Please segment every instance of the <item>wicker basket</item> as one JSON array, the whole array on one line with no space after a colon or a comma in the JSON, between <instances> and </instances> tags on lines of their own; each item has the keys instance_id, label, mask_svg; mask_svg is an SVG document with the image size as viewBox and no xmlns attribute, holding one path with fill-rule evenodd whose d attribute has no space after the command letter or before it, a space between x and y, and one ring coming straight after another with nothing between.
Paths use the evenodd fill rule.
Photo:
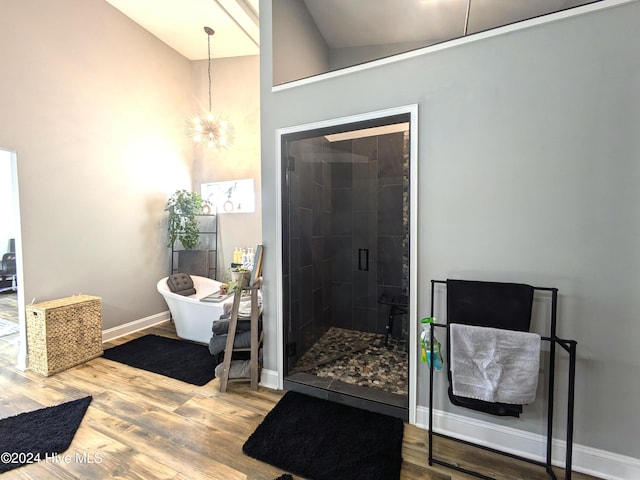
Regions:
<instances>
[{"instance_id":1,"label":"wicker basket","mask_svg":"<svg viewBox=\"0 0 640 480\"><path fill-rule=\"evenodd\" d=\"M26 306L27 340L29 359L29 367L38 373L46 376L51 375L99 356L103 354L102 339L101 298L84 294L30 305Z\"/></svg>"}]
</instances>

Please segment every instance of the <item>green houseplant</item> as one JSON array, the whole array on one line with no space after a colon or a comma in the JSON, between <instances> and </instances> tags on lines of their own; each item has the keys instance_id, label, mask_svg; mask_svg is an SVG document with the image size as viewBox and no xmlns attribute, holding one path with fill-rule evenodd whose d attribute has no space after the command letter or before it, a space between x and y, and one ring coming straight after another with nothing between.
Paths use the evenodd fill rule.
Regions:
<instances>
[{"instance_id":1,"label":"green houseplant","mask_svg":"<svg viewBox=\"0 0 640 480\"><path fill-rule=\"evenodd\" d=\"M165 210L169 213L168 224L168 247L173 247L178 240L187 251L195 248L198 242L199 235L199 226L196 216L202 213L202 207L203 203L201 195L196 192L190 192L184 190L177 190L168 200Z\"/></svg>"}]
</instances>

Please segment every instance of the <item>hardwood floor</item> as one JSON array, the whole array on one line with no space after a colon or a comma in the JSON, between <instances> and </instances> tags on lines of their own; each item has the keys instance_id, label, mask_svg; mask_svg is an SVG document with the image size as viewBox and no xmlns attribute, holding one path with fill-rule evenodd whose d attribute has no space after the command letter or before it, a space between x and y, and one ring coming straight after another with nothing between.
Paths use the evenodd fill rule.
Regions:
<instances>
[{"instance_id":1,"label":"hardwood floor","mask_svg":"<svg viewBox=\"0 0 640 480\"><path fill-rule=\"evenodd\" d=\"M286 472L246 456L241 451L244 442L284 393L262 387L256 392L250 391L248 383L232 383L226 393L219 393L217 379L202 387L198 387L99 358L49 377L43 377L31 371L22 372L16 369L17 335L0 338L0 418L91 395L93 400L67 453L80 456L94 462L41 462L9 471L2 476L3 480L82 479L120 478L125 479L171 479L272 480ZM435 446L438 456L452 462L464 460L501 480L533 480L550 478L542 469L438 438ZM466 480L474 478L443 468L427 466L426 431L407 424L405 428L401 480ZM176 337L172 324L166 324L124 337L105 345L105 349L148 333ZM573 473L574 480L587 480L595 477Z\"/></svg>"}]
</instances>

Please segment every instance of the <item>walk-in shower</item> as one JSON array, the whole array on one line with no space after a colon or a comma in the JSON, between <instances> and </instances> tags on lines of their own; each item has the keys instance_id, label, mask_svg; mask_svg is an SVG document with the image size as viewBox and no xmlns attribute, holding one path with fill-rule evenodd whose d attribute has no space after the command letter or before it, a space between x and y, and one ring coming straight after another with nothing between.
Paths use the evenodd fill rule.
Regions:
<instances>
[{"instance_id":1,"label":"walk-in shower","mask_svg":"<svg viewBox=\"0 0 640 480\"><path fill-rule=\"evenodd\" d=\"M384 117L293 132L281 136L282 274L284 367L285 389L306 391L327 397L338 395L348 400L374 402L380 410L406 417L408 412L410 331L409 308L410 268L410 113L403 113Z\"/></svg>"}]
</instances>

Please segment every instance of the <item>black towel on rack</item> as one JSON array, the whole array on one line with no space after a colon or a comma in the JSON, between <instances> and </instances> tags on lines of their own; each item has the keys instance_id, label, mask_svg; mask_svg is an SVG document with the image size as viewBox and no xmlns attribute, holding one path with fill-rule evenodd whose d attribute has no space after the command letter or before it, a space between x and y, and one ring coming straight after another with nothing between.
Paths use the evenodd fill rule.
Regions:
<instances>
[{"instance_id":1,"label":"black towel on rack","mask_svg":"<svg viewBox=\"0 0 640 480\"><path fill-rule=\"evenodd\" d=\"M532 286L524 284L459 280L447 279L447 320L449 324L454 323L486 327L499 328L520 331L529 331L530 327L534 290ZM456 396L453 393L450 368L451 362L449 357L448 368L449 385L448 394L451 402L455 405L464 407L494 415L519 417L523 410L521 405L496 403ZM447 351L450 352L450 344L447 336Z\"/></svg>"},{"instance_id":2,"label":"black towel on rack","mask_svg":"<svg viewBox=\"0 0 640 480\"><path fill-rule=\"evenodd\" d=\"M447 315L448 323L458 323L470 325L506 329L520 331L529 331L530 325L534 290L532 286L523 284L458 280L447 280Z\"/></svg>"}]
</instances>

